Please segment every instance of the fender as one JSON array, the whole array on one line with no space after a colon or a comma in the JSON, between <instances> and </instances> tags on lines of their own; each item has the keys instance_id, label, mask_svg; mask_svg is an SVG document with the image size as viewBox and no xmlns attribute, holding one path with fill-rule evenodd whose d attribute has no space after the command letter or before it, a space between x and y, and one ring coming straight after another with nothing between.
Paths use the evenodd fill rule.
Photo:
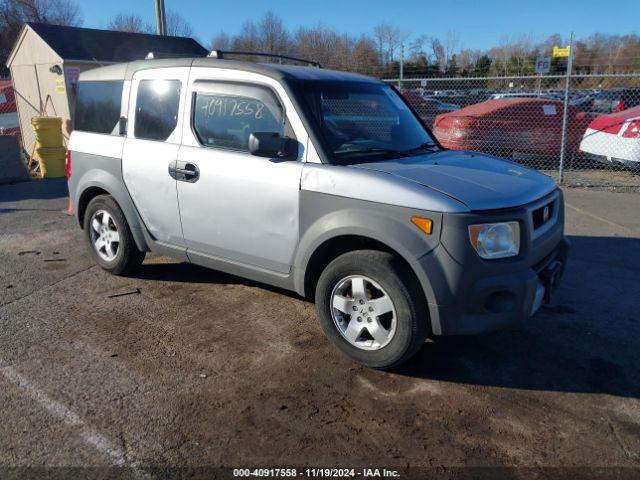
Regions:
<instances>
[{"instance_id":1,"label":"fender","mask_svg":"<svg viewBox=\"0 0 640 480\"><path fill-rule=\"evenodd\" d=\"M294 285L297 292L304 295L306 271L313 253L328 240L346 235L357 235L381 242L396 252L410 265L420 282L428 303L435 303L435 295L428 277L420 266L419 259L430 253L439 245L442 222L442 213L432 212L350 199L312 192L301 191L301 212L305 212L301 220L301 236L294 260ZM411 216L429 217L433 222L433 229L431 235L426 235L411 222Z\"/></svg>"}]
</instances>

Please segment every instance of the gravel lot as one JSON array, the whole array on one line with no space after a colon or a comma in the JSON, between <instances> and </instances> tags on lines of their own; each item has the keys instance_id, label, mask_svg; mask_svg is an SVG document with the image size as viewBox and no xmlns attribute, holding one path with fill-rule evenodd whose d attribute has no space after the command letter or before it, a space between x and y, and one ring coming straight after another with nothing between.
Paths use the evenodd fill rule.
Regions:
<instances>
[{"instance_id":1,"label":"gravel lot","mask_svg":"<svg viewBox=\"0 0 640 480\"><path fill-rule=\"evenodd\" d=\"M393 373L364 369L342 358L323 338L312 305L293 294L150 254L140 272L128 278L109 276L91 262L74 219L66 215L66 184L57 180L0 186L0 465L17 467L128 466L133 477L177 467L255 466L432 467L439 473L455 467L588 467L584 473L617 466L628 475L640 473L640 194L566 189L568 231L574 247L563 286L553 301L522 330L427 342L413 363Z\"/></svg>"}]
</instances>

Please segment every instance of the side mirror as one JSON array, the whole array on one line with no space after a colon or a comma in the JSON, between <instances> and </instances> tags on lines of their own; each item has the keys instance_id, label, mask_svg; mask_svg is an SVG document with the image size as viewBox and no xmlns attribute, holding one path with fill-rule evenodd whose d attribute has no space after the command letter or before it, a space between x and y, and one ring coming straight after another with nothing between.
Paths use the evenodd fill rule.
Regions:
<instances>
[{"instance_id":1,"label":"side mirror","mask_svg":"<svg viewBox=\"0 0 640 480\"><path fill-rule=\"evenodd\" d=\"M124 117L120 117L118 121L118 134L121 136L125 136L127 131L127 119Z\"/></svg>"},{"instance_id":2,"label":"side mirror","mask_svg":"<svg viewBox=\"0 0 640 480\"><path fill-rule=\"evenodd\" d=\"M272 132L252 132L249 138L249 150L252 155L270 158L276 158L290 160L295 158L296 150L296 142L291 138L282 136L278 133Z\"/></svg>"}]
</instances>

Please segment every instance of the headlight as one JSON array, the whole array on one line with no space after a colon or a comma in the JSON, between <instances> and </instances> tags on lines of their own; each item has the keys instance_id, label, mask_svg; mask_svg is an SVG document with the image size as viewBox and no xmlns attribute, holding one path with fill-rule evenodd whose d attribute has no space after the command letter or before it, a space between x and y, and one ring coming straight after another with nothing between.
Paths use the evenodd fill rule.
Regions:
<instances>
[{"instance_id":1,"label":"headlight","mask_svg":"<svg viewBox=\"0 0 640 480\"><path fill-rule=\"evenodd\" d=\"M520 231L518 222L507 222L470 225L469 228L470 241L474 248L481 257L485 259L493 259L511 257L518 255L520 246Z\"/></svg>"}]
</instances>

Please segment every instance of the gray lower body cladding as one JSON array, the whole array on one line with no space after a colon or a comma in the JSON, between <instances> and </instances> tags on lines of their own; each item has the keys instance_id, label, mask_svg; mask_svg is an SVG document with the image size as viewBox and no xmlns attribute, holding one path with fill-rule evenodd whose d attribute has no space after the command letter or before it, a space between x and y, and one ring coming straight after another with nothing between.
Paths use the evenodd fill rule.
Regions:
<instances>
[{"instance_id":1,"label":"gray lower body cladding","mask_svg":"<svg viewBox=\"0 0 640 480\"><path fill-rule=\"evenodd\" d=\"M531 204L509 209L480 212L444 214L392 206L306 191L301 191L301 237L295 264L297 271L296 291L304 292L302 282L309 257L322 242L341 235L361 235L384 243L407 261L420 282L428 304L432 332L438 335L472 334L517 325L530 317L546 268L554 262L565 263L568 253L568 243L563 235L564 217L562 194L557 190ZM468 225L498 221L518 221L521 231L521 248L518 256L499 260L482 260L469 242ZM413 215L432 218L434 222L433 235L425 235L409 221ZM547 205L552 205L553 213L544 225L534 225L534 212Z\"/></svg>"},{"instance_id":2,"label":"gray lower body cladding","mask_svg":"<svg viewBox=\"0 0 640 480\"><path fill-rule=\"evenodd\" d=\"M431 320L434 333L442 335L474 334L517 325L526 321L535 310L536 296L541 285L545 287L545 293L558 286L569 252L569 242L564 236L564 211L562 193L558 190L531 204L516 208L497 211L444 215L441 242L437 249L419 259L419 264L429 279L434 301L430 305ZM520 252L516 257L493 260L482 260L469 242L468 226L472 224L496 222L500 221L519 221L521 236ZM550 204L553 214L545 224L539 225L533 221L535 211Z\"/></svg>"},{"instance_id":3,"label":"gray lower body cladding","mask_svg":"<svg viewBox=\"0 0 640 480\"><path fill-rule=\"evenodd\" d=\"M569 242L563 236L546 256L537 264L506 273L487 268L483 270L468 268L459 264L443 247L419 260L424 272L431 272L430 281L436 297L441 303L429 305L432 327L435 333L441 335L462 335L475 334L519 325L527 321L532 315L539 286L545 284L545 277L550 267L558 262L561 269L554 278L554 289L558 285L569 251Z\"/></svg>"},{"instance_id":4,"label":"gray lower body cladding","mask_svg":"<svg viewBox=\"0 0 640 480\"><path fill-rule=\"evenodd\" d=\"M68 181L69 192L74 214L78 220L81 227L83 226L81 217L83 212L80 206L82 196L93 189L102 189L114 198L124 213L137 246L141 250L149 250L145 236L146 232L142 221L134 205L130 195L122 179L122 164L120 158L77 152L72 152L72 174Z\"/></svg>"},{"instance_id":5,"label":"gray lower body cladding","mask_svg":"<svg viewBox=\"0 0 640 480\"><path fill-rule=\"evenodd\" d=\"M153 240L147 231L122 180L120 159L79 153L73 153L73 174L69 181L69 189L74 208L77 213L81 195L90 187L102 188L114 197L126 216L138 246L141 250L152 249L171 256L305 294L305 275L311 255L325 242L346 235L356 235L371 238L385 244L404 258L416 274L427 300L433 333L440 335L472 334L519 324L529 318L539 285L549 265L557 262L565 264L568 253L568 243L563 235L564 219L562 196L559 190L532 204L513 209L485 212L445 214L388 205L302 190L300 194L300 236L290 273L285 275L231 262L225 259L187 255L184 249L164 247ZM469 243L468 228L469 224L515 220L520 223L522 243L518 257L498 260L482 260ZM553 215L545 225L534 229L531 213L540 206L553 204ZM433 218L433 234L426 235L410 222L413 215Z\"/></svg>"}]
</instances>

